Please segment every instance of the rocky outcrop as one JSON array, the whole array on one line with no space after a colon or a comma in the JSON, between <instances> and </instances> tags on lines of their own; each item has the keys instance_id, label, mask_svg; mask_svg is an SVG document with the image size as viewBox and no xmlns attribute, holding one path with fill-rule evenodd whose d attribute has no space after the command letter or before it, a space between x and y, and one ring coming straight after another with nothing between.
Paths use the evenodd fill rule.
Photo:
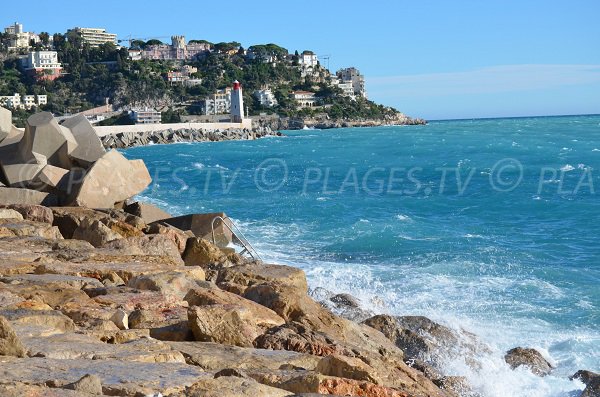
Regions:
<instances>
[{"instance_id":1,"label":"rocky outcrop","mask_svg":"<svg viewBox=\"0 0 600 397\"><path fill-rule=\"evenodd\" d=\"M541 376L546 376L552 371L553 367L542 355L541 353L534 349L530 348L515 347L507 352L504 358L507 364L513 369L523 366L527 368L536 375Z\"/></svg>"},{"instance_id":2,"label":"rocky outcrop","mask_svg":"<svg viewBox=\"0 0 600 397\"><path fill-rule=\"evenodd\" d=\"M388 115L380 119L331 120L325 113L311 118L272 117L274 116L255 118L253 124L263 128L267 128L273 130L300 130L306 128L324 129L339 128L368 127L374 127L396 125L422 125L427 124L426 120L408 117L402 113L398 113Z\"/></svg>"},{"instance_id":3,"label":"rocky outcrop","mask_svg":"<svg viewBox=\"0 0 600 397\"><path fill-rule=\"evenodd\" d=\"M0 220L5 230L0 239L0 314L13 331L9 336L12 352L20 339L22 346L14 356L0 356L2 375L0 392L53 394L57 390L110 395L228 395L293 395L297 393L329 393L369 396L398 395L445 397L445 393L422 373L404 363L403 352L376 330L338 317L309 297L305 274L297 268L249 261L237 255L235 264L231 262L212 268L185 264L176 243L165 231L174 226L148 226L138 217L120 210L93 210L76 207L56 207L49 212L36 207L28 207L23 212L44 222L15 218ZM87 238L94 228L114 233L115 240L106 242L75 240L71 237ZM336 296L335 303L351 306L358 304L350 296ZM209 243L208 250L228 257L229 253ZM60 240L60 229L69 238ZM206 241L191 236L193 242Z\"/></svg>"},{"instance_id":4,"label":"rocky outcrop","mask_svg":"<svg viewBox=\"0 0 600 397\"><path fill-rule=\"evenodd\" d=\"M21 341L16 334L11 325L4 317L0 316L0 356L6 356L25 357L26 351Z\"/></svg>"},{"instance_id":5,"label":"rocky outcrop","mask_svg":"<svg viewBox=\"0 0 600 397\"><path fill-rule=\"evenodd\" d=\"M586 386L580 397L600 397L600 374L585 370L580 370L570 377L571 380L576 379L582 381Z\"/></svg>"}]
</instances>

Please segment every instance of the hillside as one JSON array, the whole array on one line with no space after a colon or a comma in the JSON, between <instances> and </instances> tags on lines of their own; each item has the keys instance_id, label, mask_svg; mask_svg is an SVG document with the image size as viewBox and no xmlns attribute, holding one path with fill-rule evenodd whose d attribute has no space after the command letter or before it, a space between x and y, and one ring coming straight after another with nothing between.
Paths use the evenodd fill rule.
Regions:
<instances>
[{"instance_id":1,"label":"hillside","mask_svg":"<svg viewBox=\"0 0 600 397\"><path fill-rule=\"evenodd\" d=\"M22 127L27 116L38 110L47 110L59 116L73 114L105 104L107 100L119 111L143 107L155 108L163 112L163 122L179 122L183 116L203 114L202 100L231 85L236 80L240 81L244 89L244 102L250 115L274 114L293 119L326 120L330 123L356 121L415 120L399 117L396 109L377 104L359 95L349 98L335 83L337 77L318 63L308 69L301 65L301 58L308 52L292 54L286 49L274 44L250 46L246 51L239 43L212 43L202 40L191 40L188 45L201 43L207 49L193 59L183 60L131 59L133 51L165 46L157 40L129 42L130 48L118 47L111 43L91 47L75 34L55 34L48 40L49 35L41 34L46 40L36 44L33 50L56 50L63 69L60 78L53 81L36 79L22 69L20 59L27 52L9 54L3 47L0 61L0 96L35 94L48 95L48 103L32 109L13 111L15 124ZM315 107L302 107L290 94L296 91L315 93ZM263 106L253 93L267 87L276 99L276 106ZM194 81L195 85L170 82L168 76L184 69L189 72L185 77ZM117 115L113 119L105 120L104 124L128 123L128 118ZM4 42L7 35L0 35L0 40Z\"/></svg>"}]
</instances>

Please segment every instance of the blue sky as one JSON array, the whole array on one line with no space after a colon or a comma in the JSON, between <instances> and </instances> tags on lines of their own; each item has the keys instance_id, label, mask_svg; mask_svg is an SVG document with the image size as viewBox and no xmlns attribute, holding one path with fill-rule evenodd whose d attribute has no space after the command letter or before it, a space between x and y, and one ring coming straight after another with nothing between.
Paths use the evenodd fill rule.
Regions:
<instances>
[{"instance_id":1,"label":"blue sky","mask_svg":"<svg viewBox=\"0 0 600 397\"><path fill-rule=\"evenodd\" d=\"M292 50L312 49L320 55L330 55L329 66L334 71L343 66L356 66L367 77L367 89L371 99L393 106L410 115L432 119L567 114L600 113L600 0L540 0L369 1L339 0L269 1L114 1L91 2L68 0L32 0L25 3L11 2L1 5L0 22L4 27L15 21L21 22L28 31L64 32L72 26L104 27L124 38L130 35L141 38L157 37L167 41L170 35L185 34L187 39L206 39L214 42L236 40L246 47L255 44L274 42Z\"/></svg>"}]
</instances>

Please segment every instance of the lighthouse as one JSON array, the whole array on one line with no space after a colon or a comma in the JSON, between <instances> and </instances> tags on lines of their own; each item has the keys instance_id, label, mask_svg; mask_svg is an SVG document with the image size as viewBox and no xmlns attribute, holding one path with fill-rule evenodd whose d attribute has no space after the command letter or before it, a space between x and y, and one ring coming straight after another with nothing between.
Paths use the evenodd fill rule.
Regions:
<instances>
[{"instance_id":1,"label":"lighthouse","mask_svg":"<svg viewBox=\"0 0 600 397\"><path fill-rule=\"evenodd\" d=\"M242 93L242 89L240 83L236 80L233 84L233 90L231 94L231 121L235 123L242 123L244 116L243 97Z\"/></svg>"}]
</instances>

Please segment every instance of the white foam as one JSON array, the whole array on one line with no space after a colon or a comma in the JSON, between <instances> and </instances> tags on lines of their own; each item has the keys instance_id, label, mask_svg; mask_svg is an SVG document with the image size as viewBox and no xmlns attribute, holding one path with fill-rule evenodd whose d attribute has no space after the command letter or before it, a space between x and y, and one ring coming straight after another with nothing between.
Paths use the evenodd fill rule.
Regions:
<instances>
[{"instance_id":1,"label":"white foam","mask_svg":"<svg viewBox=\"0 0 600 397\"><path fill-rule=\"evenodd\" d=\"M568 172L573 170L576 168L569 164L566 164L559 169L564 172Z\"/></svg>"}]
</instances>

